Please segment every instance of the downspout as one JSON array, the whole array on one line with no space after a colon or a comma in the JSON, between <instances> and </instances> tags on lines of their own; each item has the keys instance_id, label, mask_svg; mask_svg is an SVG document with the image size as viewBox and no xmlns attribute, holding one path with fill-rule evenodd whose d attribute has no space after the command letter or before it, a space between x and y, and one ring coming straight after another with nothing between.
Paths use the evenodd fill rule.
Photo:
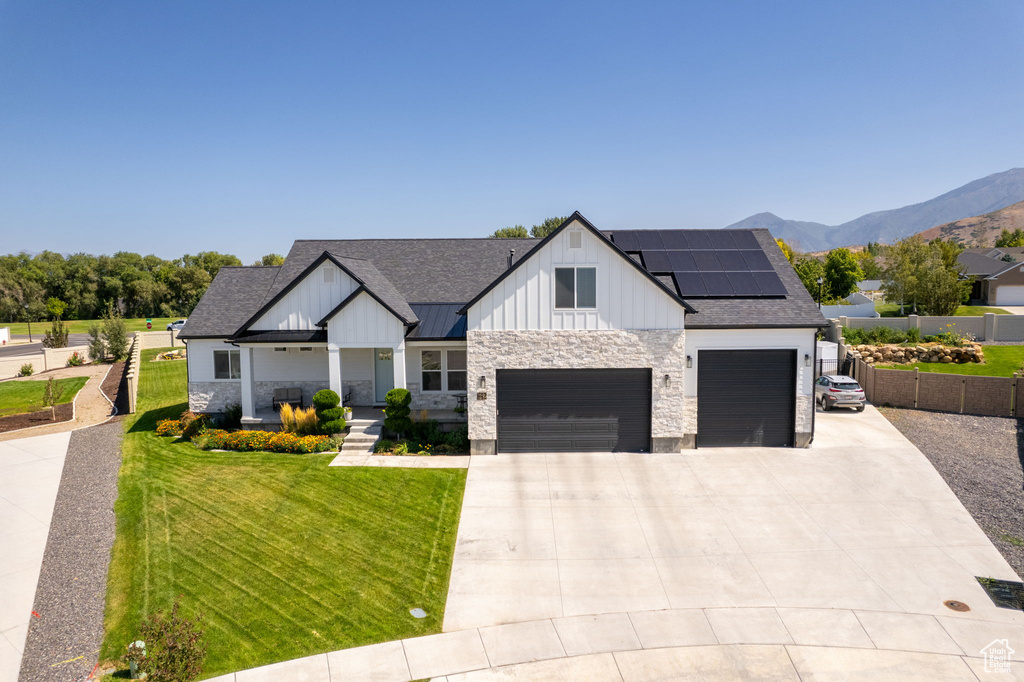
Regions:
<instances>
[{"instance_id":1,"label":"downspout","mask_svg":"<svg viewBox=\"0 0 1024 682\"><path fill-rule=\"evenodd\" d=\"M814 375L818 366L817 330L814 333L814 349L812 369L812 386L811 390L812 410L812 426L811 437L808 443L808 448L813 443L815 435L816 423L816 411L817 411L815 399L816 396L814 387L816 378Z\"/></svg>"}]
</instances>

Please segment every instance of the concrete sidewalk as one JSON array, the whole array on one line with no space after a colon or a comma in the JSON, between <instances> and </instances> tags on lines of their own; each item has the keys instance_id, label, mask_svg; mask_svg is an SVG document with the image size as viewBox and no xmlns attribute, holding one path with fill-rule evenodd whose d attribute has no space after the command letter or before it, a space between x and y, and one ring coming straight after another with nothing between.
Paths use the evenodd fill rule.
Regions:
<instances>
[{"instance_id":1,"label":"concrete sidewalk","mask_svg":"<svg viewBox=\"0 0 1024 682\"><path fill-rule=\"evenodd\" d=\"M60 433L0 442L0 682L16 682L31 615L32 606L66 454L71 433Z\"/></svg>"},{"instance_id":2,"label":"concrete sidewalk","mask_svg":"<svg viewBox=\"0 0 1024 682\"><path fill-rule=\"evenodd\" d=\"M305 682L399 682L427 678L451 682L486 682L502 680L619 681L694 679L723 682L740 679L807 680L811 679L878 680L937 682L957 679L975 682L985 663L981 649L998 637L1024 643L1024 626L914 614L824 609L718 608L714 609L682 609L568 617L488 627L415 638L323 654L234 673L213 679L218 682L267 682L279 680L301 680ZM1024 652L1018 652L1008 666L1015 675L1024 675ZM1010 675L993 675L991 679L1021 679Z\"/></svg>"}]
</instances>

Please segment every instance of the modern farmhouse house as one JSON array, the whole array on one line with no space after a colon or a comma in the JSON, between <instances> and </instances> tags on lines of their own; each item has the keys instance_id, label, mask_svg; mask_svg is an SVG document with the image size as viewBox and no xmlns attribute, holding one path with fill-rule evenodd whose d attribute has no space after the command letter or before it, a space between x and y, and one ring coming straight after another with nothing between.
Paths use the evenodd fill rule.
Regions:
<instances>
[{"instance_id":1,"label":"modern farmhouse house","mask_svg":"<svg viewBox=\"0 0 1024 682\"><path fill-rule=\"evenodd\" d=\"M813 374L816 333L826 322L767 230L598 230L577 212L545 239L404 239L296 240L281 267L223 267L179 335L188 345L189 405L197 412L219 412L239 402L247 428L266 428L278 423L274 398L288 388L308 406L315 391L330 387L352 406L380 405L392 387L409 388L413 410L444 411L465 407L473 454L540 451L637 451L676 452L686 448L727 445L806 446L813 436Z\"/></svg>"}]
</instances>

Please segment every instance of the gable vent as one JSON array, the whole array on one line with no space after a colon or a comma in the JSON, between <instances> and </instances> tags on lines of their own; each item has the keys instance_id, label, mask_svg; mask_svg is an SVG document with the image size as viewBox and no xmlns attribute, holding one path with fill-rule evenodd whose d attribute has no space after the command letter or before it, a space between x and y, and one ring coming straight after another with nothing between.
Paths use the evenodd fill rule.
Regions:
<instances>
[{"instance_id":1,"label":"gable vent","mask_svg":"<svg viewBox=\"0 0 1024 682\"><path fill-rule=\"evenodd\" d=\"M325 265L322 270L322 280L324 284L335 284L335 273L334 268L328 265Z\"/></svg>"},{"instance_id":2,"label":"gable vent","mask_svg":"<svg viewBox=\"0 0 1024 682\"><path fill-rule=\"evenodd\" d=\"M573 230L569 232L569 248L577 249L582 247L582 230Z\"/></svg>"}]
</instances>

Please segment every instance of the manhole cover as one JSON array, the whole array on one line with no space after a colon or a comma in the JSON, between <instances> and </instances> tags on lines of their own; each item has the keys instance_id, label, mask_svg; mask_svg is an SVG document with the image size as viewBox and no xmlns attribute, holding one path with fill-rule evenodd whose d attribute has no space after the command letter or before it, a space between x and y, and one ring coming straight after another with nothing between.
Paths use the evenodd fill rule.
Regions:
<instances>
[{"instance_id":1,"label":"manhole cover","mask_svg":"<svg viewBox=\"0 0 1024 682\"><path fill-rule=\"evenodd\" d=\"M944 602L944 605L952 610L960 612L965 612L970 611L970 607L965 603L954 600L948 600Z\"/></svg>"},{"instance_id":2,"label":"manhole cover","mask_svg":"<svg viewBox=\"0 0 1024 682\"><path fill-rule=\"evenodd\" d=\"M1018 610L1024 610L1024 583L989 578L975 577L997 607Z\"/></svg>"},{"instance_id":3,"label":"manhole cover","mask_svg":"<svg viewBox=\"0 0 1024 682\"><path fill-rule=\"evenodd\" d=\"M425 618L427 614L423 609L419 608L414 608L410 610L410 614L415 618L420 619Z\"/></svg>"}]
</instances>

